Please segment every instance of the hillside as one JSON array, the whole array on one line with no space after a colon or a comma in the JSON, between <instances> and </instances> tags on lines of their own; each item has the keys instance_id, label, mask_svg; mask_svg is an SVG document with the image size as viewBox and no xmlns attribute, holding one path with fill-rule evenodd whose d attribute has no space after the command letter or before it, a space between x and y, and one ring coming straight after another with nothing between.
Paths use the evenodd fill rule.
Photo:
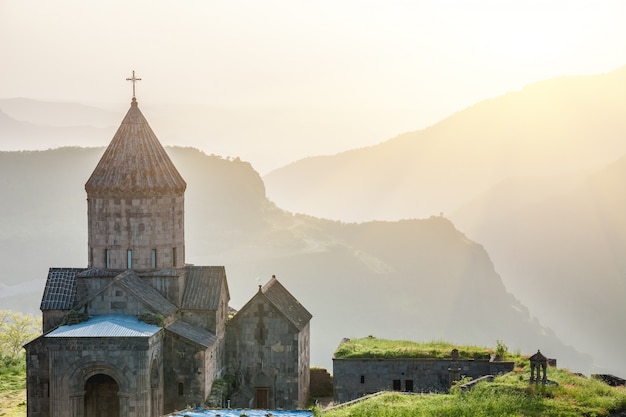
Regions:
<instances>
[{"instance_id":1,"label":"hillside","mask_svg":"<svg viewBox=\"0 0 626 417\"><path fill-rule=\"evenodd\" d=\"M404 134L374 146L357 149L334 155L312 157L295 162L264 176L269 198L284 209L322 217L347 221L364 221L374 219L420 218L454 211L493 186L511 177L555 175L597 168L626 153L626 119L622 116L626 105L626 66L613 72L601 75L564 77L532 84L519 91L483 101L455 114L428 128Z\"/></svg>"},{"instance_id":2,"label":"hillside","mask_svg":"<svg viewBox=\"0 0 626 417\"><path fill-rule=\"evenodd\" d=\"M626 262L623 255L626 251L626 197L623 191L626 187L626 156L578 181L576 185L555 190L551 195L523 204L517 204L499 213L494 210L497 206L484 203L518 193L523 184L534 183L538 180L518 179L518 187L498 188L476 200L476 205L493 207L479 216L469 207L454 214L459 224L472 238L479 239L499 261L499 269L506 278L507 286L524 300L527 305L569 341L587 352L595 352L604 366L612 366L621 354L626 335L617 329L624 329L622 317L626 316L626 307L623 302L626 297ZM620 373L626 373L626 367L618 360Z\"/></svg>"},{"instance_id":3,"label":"hillside","mask_svg":"<svg viewBox=\"0 0 626 417\"><path fill-rule=\"evenodd\" d=\"M28 149L35 149L44 150L58 147L54 144L62 143L66 146L104 146L115 132L115 123L109 122L110 114L105 111L87 106L75 104L50 103L24 99L0 99L0 150L6 151Z\"/></svg>"},{"instance_id":4,"label":"hillside","mask_svg":"<svg viewBox=\"0 0 626 417\"><path fill-rule=\"evenodd\" d=\"M413 218L443 213L469 238L484 245L508 290L569 343L595 355L602 367L626 374L620 351L626 341L621 318L625 316L626 277L622 253L626 242L623 157L626 153L626 120L623 116L626 100L626 71L626 66L606 75L567 77L535 83L521 90L481 102L426 129L401 135L379 145L334 155L311 158L294 163L264 177L269 198L289 210L347 220ZM308 184L297 190L293 184Z\"/></svg>"},{"instance_id":5,"label":"hillside","mask_svg":"<svg viewBox=\"0 0 626 417\"><path fill-rule=\"evenodd\" d=\"M376 332L379 337L420 340L442 339L492 346L496 340L504 340L509 346L531 351L539 348L584 373L590 370L591 358L567 346L529 314L527 309L506 291L487 254L481 246L471 241L443 217L395 222L342 223L289 213L276 207L266 199L263 181L249 163L206 155L192 148L169 148L172 160L188 183L186 195L186 262L202 265L226 265L232 306L239 309L273 273L314 315L312 326L312 364L329 367L332 351L343 337ZM5 197L0 205L0 244L5 273L0 280L11 288L33 280L35 290L1 297L2 307L26 311L36 311L43 289L43 281L50 266L80 267L86 265L86 210L84 184L104 149L63 148L49 151L0 152L0 192Z\"/></svg>"},{"instance_id":6,"label":"hillside","mask_svg":"<svg viewBox=\"0 0 626 417\"><path fill-rule=\"evenodd\" d=\"M515 361L524 364L513 372L496 377L493 382L481 382L468 391L463 391L457 387L453 388L450 394L432 395L414 395L396 392L388 392L348 405L329 410L324 410L323 416L334 417L362 416L367 417L415 417L446 416L464 417L485 416L524 416L533 417L622 416L626 406L626 389L622 387L610 387L604 383L594 379L582 377L560 369L549 368L547 373L552 385L529 384L530 371L527 361L519 358Z\"/></svg>"}]
</instances>

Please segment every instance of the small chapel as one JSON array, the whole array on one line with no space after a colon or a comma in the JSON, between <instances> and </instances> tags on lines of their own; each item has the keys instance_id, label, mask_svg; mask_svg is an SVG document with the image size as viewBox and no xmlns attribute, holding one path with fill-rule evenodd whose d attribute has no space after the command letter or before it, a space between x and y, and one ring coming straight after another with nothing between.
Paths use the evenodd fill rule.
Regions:
<instances>
[{"instance_id":1,"label":"small chapel","mask_svg":"<svg viewBox=\"0 0 626 417\"><path fill-rule=\"evenodd\" d=\"M205 403L215 380L229 376L236 389L228 399L231 408L295 409L304 407L309 395L310 337L309 324L312 316L274 276L237 312L229 307L230 296L225 266L196 266L185 263L184 196L186 184L140 110L135 95L136 76L132 72L133 94L130 108L86 184L88 227L87 267L49 269L41 304L44 334L25 345L27 364L27 417L134 417L157 416Z\"/></svg>"}]
</instances>

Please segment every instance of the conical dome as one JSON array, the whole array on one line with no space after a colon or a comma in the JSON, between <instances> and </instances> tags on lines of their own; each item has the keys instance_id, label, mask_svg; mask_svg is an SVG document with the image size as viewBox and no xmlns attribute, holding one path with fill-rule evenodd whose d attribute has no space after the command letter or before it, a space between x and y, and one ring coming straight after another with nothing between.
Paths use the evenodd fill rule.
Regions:
<instances>
[{"instance_id":1,"label":"conical dome","mask_svg":"<svg viewBox=\"0 0 626 417\"><path fill-rule=\"evenodd\" d=\"M165 268L178 268L184 266L184 194L186 184L154 134L133 98L131 107L85 186L87 192L89 263L90 268L143 270Z\"/></svg>"},{"instance_id":2,"label":"conical dome","mask_svg":"<svg viewBox=\"0 0 626 417\"><path fill-rule=\"evenodd\" d=\"M186 184L162 146L138 107L136 99L133 98L130 108L113 138L86 184L85 188L89 196L111 196L122 197L127 196L142 197L183 193L186 188Z\"/></svg>"}]
</instances>

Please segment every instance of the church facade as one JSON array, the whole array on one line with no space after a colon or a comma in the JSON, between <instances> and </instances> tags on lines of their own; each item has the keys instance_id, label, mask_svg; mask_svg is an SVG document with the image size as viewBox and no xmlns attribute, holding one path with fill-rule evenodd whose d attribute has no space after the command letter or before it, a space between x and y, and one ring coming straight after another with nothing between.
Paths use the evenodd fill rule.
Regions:
<instances>
[{"instance_id":1,"label":"church facade","mask_svg":"<svg viewBox=\"0 0 626 417\"><path fill-rule=\"evenodd\" d=\"M205 402L216 379L231 375L235 381L235 391L230 399L232 407L277 408L290 409L304 407L309 393L309 322L312 316L274 276L240 311L229 317L229 291L225 268L221 266L194 266L185 263L184 215L184 195L186 184L145 119L134 96L130 108L85 186L88 204L88 260L86 268L50 268L42 299L43 335L25 345L27 362L27 416L32 417L77 417L158 416Z\"/></svg>"}]
</instances>

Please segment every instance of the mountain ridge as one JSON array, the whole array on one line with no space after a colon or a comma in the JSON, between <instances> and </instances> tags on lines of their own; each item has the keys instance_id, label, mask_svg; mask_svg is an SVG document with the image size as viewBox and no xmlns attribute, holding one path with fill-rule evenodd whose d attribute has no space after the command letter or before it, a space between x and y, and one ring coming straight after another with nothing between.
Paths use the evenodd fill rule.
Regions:
<instances>
[{"instance_id":1,"label":"mountain ridge","mask_svg":"<svg viewBox=\"0 0 626 417\"><path fill-rule=\"evenodd\" d=\"M525 350L534 349L538 342L547 351L557 352L563 362L575 364L582 372L591 369L591 358L562 343L551 331L532 318L528 310L506 291L484 248L468 239L443 217L397 222L369 222L365 224L349 224L290 213L279 208L267 200L261 176L246 162L206 155L192 148L167 148L172 160L188 183L186 195L186 258L191 264L224 265L228 273L232 307L238 308L256 291L260 278L275 275L314 315L312 327L312 362L329 367L332 352L339 340L359 334L376 333L384 337L420 339L442 338L487 344L501 340ZM50 266L80 267L86 265L86 205L84 201L84 183L104 149L98 148L65 148L51 151L0 152L0 192L7 196L0 208L0 247L4 249L6 277L13 276L13 284L31 279L42 279ZM20 308L38 304L40 293L21 299ZM57 167L73 167L71 172Z\"/></svg>"},{"instance_id":2,"label":"mountain ridge","mask_svg":"<svg viewBox=\"0 0 626 417\"><path fill-rule=\"evenodd\" d=\"M347 221L362 221L374 218L391 220L452 212L472 198L509 176L567 173L575 163L575 169L596 168L610 161L614 154L626 154L626 143L620 139L626 135L626 122L620 109L626 108L626 66L613 72L596 76L565 77L533 84L520 90L477 103L427 128L402 134L379 144L331 155L307 158L270 172L264 176L269 198L287 210ZM585 115L594 111L601 116L591 120ZM297 183L307 183L306 190L298 189Z\"/></svg>"}]
</instances>

